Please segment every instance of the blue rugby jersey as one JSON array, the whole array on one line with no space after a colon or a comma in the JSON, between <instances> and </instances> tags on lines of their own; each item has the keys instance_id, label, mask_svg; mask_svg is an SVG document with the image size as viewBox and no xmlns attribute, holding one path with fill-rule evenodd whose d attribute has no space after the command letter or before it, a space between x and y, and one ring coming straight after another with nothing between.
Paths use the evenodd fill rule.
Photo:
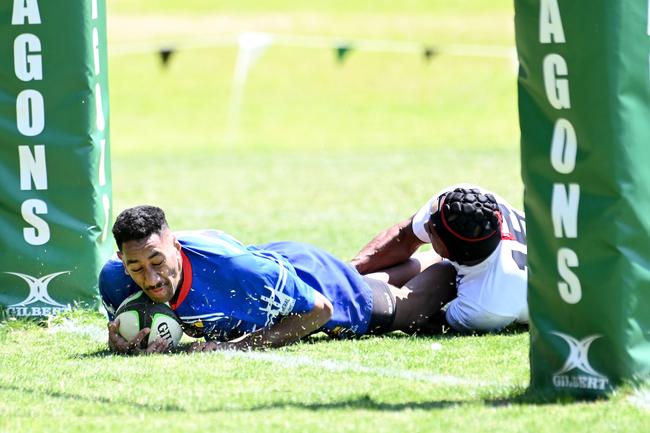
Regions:
<instances>
[{"instance_id":1,"label":"blue rugby jersey","mask_svg":"<svg viewBox=\"0 0 650 433\"><path fill-rule=\"evenodd\" d=\"M208 230L176 233L181 246L184 277L175 302L170 306L175 310L188 334L218 340L227 340L275 323L284 315L312 311L314 300L314 289L324 295L334 306L333 315L321 330L340 337L363 335L368 328L372 307L372 292L355 269L330 254L311 245L292 242L280 242L248 247L222 232ZM117 308L126 297L140 289L126 273L120 260L115 256L104 265L99 280L100 294L111 321Z\"/></svg>"}]
</instances>

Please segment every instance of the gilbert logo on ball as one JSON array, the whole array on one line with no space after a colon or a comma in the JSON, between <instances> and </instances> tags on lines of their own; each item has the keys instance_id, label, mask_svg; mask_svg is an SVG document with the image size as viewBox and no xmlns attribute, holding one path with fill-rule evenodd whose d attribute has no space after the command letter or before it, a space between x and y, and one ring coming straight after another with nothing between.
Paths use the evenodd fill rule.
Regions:
<instances>
[{"instance_id":1,"label":"gilbert logo on ball","mask_svg":"<svg viewBox=\"0 0 650 433\"><path fill-rule=\"evenodd\" d=\"M179 321L175 313L167 304L155 303L146 296L141 290L124 300L117 310L116 317L120 322L118 331L121 336L129 341L133 339L142 328L150 328L150 333L143 340L141 344L141 348L146 348L149 344L161 338L167 342L169 348L177 346L182 336L183 331Z\"/></svg>"}]
</instances>

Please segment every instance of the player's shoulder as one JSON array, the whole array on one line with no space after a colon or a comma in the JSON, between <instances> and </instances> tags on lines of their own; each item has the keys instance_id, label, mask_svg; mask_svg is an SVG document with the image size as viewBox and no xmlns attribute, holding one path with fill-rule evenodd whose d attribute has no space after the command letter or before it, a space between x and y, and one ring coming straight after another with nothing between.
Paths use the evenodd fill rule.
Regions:
<instances>
[{"instance_id":1,"label":"player's shoulder","mask_svg":"<svg viewBox=\"0 0 650 433\"><path fill-rule=\"evenodd\" d=\"M247 247L235 238L220 230L196 230L192 231L181 231L175 232L177 239L186 252L190 252L194 251L201 254L214 255L220 257L226 257L239 255L247 251Z\"/></svg>"},{"instance_id":2,"label":"player's shoulder","mask_svg":"<svg viewBox=\"0 0 650 433\"><path fill-rule=\"evenodd\" d=\"M309 243L286 240L284 241L276 241L263 244L257 247L261 251L278 253L286 257L292 257L300 255L312 255L316 256L321 255L332 255L321 248Z\"/></svg>"},{"instance_id":3,"label":"player's shoulder","mask_svg":"<svg viewBox=\"0 0 650 433\"><path fill-rule=\"evenodd\" d=\"M104 264L100 272L100 282L103 280L112 280L117 276L125 274L124 270L124 266L122 262L118 257L117 254L113 254Z\"/></svg>"},{"instance_id":4,"label":"player's shoulder","mask_svg":"<svg viewBox=\"0 0 650 433\"><path fill-rule=\"evenodd\" d=\"M207 266L220 275L220 278L229 279L234 279L257 273L262 273L268 261L265 254L255 246L247 246L225 232L218 230L201 230L195 231L175 232L185 254L193 267L199 264L203 267Z\"/></svg>"},{"instance_id":5,"label":"player's shoulder","mask_svg":"<svg viewBox=\"0 0 650 433\"><path fill-rule=\"evenodd\" d=\"M99 293L104 306L111 318L118 306L129 296L139 290L138 286L135 283L125 271L123 264L117 255L113 255L103 266L98 279Z\"/></svg>"}]
</instances>

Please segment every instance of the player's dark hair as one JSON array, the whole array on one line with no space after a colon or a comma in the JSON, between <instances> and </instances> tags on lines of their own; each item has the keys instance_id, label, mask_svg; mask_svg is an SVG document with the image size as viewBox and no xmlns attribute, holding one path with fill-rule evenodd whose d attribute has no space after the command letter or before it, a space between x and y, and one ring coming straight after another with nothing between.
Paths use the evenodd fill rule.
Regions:
<instances>
[{"instance_id":1,"label":"player's dark hair","mask_svg":"<svg viewBox=\"0 0 650 433\"><path fill-rule=\"evenodd\" d=\"M122 246L124 242L144 239L155 233L160 233L164 227L168 226L163 210L158 207L146 205L142 205L126 209L118 215L112 229L112 232L119 251L122 251Z\"/></svg>"},{"instance_id":2,"label":"player's dark hair","mask_svg":"<svg viewBox=\"0 0 650 433\"><path fill-rule=\"evenodd\" d=\"M493 195L488 193L484 194L477 188L457 188L438 197L439 203L438 211L431 215L431 220L438 235L447 248L449 259L459 263L478 262L488 257L497 247L501 239L501 214L496 200Z\"/></svg>"}]
</instances>

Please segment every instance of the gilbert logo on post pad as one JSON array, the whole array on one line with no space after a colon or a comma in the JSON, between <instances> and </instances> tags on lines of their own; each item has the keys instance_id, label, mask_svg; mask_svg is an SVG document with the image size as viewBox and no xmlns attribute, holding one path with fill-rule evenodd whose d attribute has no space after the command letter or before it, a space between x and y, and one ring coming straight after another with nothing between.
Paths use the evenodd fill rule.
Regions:
<instances>
[{"instance_id":1,"label":"gilbert logo on post pad","mask_svg":"<svg viewBox=\"0 0 650 433\"><path fill-rule=\"evenodd\" d=\"M588 358L588 352L591 345L594 341L602 336L597 334L588 336L581 340L579 340L569 335L556 331L551 333L563 339L569 345L569 353L564 366L553 375L553 383L556 388L576 388L604 390L608 387L609 381L607 377L596 370L591 365ZM584 374L575 374L581 372ZM568 374L573 371L573 374Z\"/></svg>"},{"instance_id":2,"label":"gilbert logo on post pad","mask_svg":"<svg viewBox=\"0 0 650 433\"><path fill-rule=\"evenodd\" d=\"M62 304L54 300L48 293L48 284L55 278L63 274L69 274L69 271L62 271L53 273L40 277L36 277L22 273L12 272L4 272L7 274L17 276L26 282L29 288L29 293L23 301L9 306L6 310L10 316L43 316L52 314L70 309L70 307ZM36 303L40 303L49 305L40 307L29 306Z\"/></svg>"}]
</instances>

